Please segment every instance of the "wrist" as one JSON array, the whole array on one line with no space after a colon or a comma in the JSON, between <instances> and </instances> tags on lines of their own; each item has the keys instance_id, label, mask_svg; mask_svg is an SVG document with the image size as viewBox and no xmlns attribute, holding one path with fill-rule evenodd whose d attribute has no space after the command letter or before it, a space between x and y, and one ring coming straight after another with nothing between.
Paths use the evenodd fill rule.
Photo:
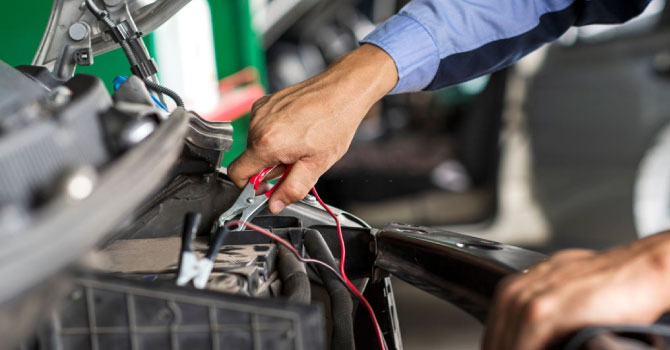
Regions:
<instances>
[{"instance_id":1,"label":"wrist","mask_svg":"<svg viewBox=\"0 0 670 350\"><path fill-rule=\"evenodd\" d=\"M398 75L395 63L391 57L385 51L378 47L371 44L365 44L360 47L335 61L328 71L338 76L340 92L347 91L360 98L361 103L365 105L366 110L383 97L394 88L398 80Z\"/></svg>"}]
</instances>

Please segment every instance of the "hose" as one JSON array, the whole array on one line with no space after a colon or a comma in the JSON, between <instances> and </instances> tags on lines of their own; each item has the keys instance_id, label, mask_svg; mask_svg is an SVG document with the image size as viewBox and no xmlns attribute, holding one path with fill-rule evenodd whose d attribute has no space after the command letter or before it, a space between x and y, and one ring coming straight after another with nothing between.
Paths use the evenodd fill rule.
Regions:
<instances>
[{"instance_id":1,"label":"hose","mask_svg":"<svg viewBox=\"0 0 670 350\"><path fill-rule=\"evenodd\" d=\"M332 319L333 323L332 330L331 349L355 349L353 326L353 302L348 289L323 267L316 265L330 298ZM311 229L305 231L303 242L307 251L312 258L320 260L331 266L336 268L337 264L327 244L319 231Z\"/></svg>"},{"instance_id":2,"label":"hose","mask_svg":"<svg viewBox=\"0 0 670 350\"><path fill-rule=\"evenodd\" d=\"M305 264L297 259L289 249L283 246L279 246L278 257L278 269L283 286L283 294L291 301L302 303L309 304L311 300L311 291L309 279L307 275Z\"/></svg>"},{"instance_id":3,"label":"hose","mask_svg":"<svg viewBox=\"0 0 670 350\"><path fill-rule=\"evenodd\" d=\"M178 107L184 107L184 103L181 97L174 91L170 89L155 83L147 79L144 80L144 81L147 88L166 95L170 97L174 101Z\"/></svg>"}]
</instances>

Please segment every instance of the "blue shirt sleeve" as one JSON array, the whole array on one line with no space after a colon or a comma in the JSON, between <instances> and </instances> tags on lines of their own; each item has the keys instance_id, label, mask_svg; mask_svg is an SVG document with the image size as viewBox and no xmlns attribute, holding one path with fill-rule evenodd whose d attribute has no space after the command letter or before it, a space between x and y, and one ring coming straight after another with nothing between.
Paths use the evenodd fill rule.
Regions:
<instances>
[{"instance_id":1,"label":"blue shirt sleeve","mask_svg":"<svg viewBox=\"0 0 670 350\"><path fill-rule=\"evenodd\" d=\"M386 51L393 58L398 71L398 83L391 93L397 93L436 89L466 81L508 66L545 43L555 40L572 26L600 23L621 23L641 13L651 0L413 0L400 11L369 34L362 42L375 45Z\"/></svg>"}]
</instances>

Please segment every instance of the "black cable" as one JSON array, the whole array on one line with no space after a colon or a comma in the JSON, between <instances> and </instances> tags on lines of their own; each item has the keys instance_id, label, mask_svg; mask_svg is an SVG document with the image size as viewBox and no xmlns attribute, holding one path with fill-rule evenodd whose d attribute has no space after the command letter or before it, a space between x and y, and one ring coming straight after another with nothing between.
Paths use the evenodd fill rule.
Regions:
<instances>
[{"instance_id":1,"label":"black cable","mask_svg":"<svg viewBox=\"0 0 670 350\"><path fill-rule=\"evenodd\" d=\"M244 225L248 228L278 242L280 244L288 248L297 259L302 262L308 264L313 264L313 266L322 266L332 273L337 278L338 282L345 286L355 298L355 293L349 286L339 272L333 267L320 260L307 258L302 257L298 251L288 242L275 234L264 229L257 225L246 222L235 220L228 222L224 225L228 228L239 225Z\"/></svg>"},{"instance_id":2,"label":"black cable","mask_svg":"<svg viewBox=\"0 0 670 350\"><path fill-rule=\"evenodd\" d=\"M317 265L320 274L327 291L330 298L332 322L332 333L330 347L332 349L355 349L353 323L354 307L349 288L340 284L338 280L328 273L327 269ZM315 259L320 260L334 268L337 268L337 263L329 247L323 238L322 234L318 231L313 229L309 229L304 232L303 243L310 256Z\"/></svg>"},{"instance_id":3,"label":"black cable","mask_svg":"<svg viewBox=\"0 0 670 350\"><path fill-rule=\"evenodd\" d=\"M108 26L110 30L114 31L117 25L110 19L107 11L101 9L91 0L85 0L85 5L94 16L99 20L103 22ZM145 84L148 89L167 95L174 100L177 106L184 107L184 103L182 98L177 93L170 89L153 82L147 79L144 79ZM126 56L132 69L132 67L139 66L139 62L127 41L116 39L116 42L120 45Z\"/></svg>"},{"instance_id":4,"label":"black cable","mask_svg":"<svg viewBox=\"0 0 670 350\"><path fill-rule=\"evenodd\" d=\"M163 94L167 95L175 102L178 107L184 107L184 103L181 97L174 91L170 89L153 82L147 79L144 80L144 81L147 88Z\"/></svg>"},{"instance_id":5,"label":"black cable","mask_svg":"<svg viewBox=\"0 0 670 350\"><path fill-rule=\"evenodd\" d=\"M292 253L289 249L282 245L278 245L278 266L279 274L283 283L283 295L287 297L288 300L305 304L309 304L311 300L311 289L309 279L307 275L305 264L299 261Z\"/></svg>"},{"instance_id":6,"label":"black cable","mask_svg":"<svg viewBox=\"0 0 670 350\"><path fill-rule=\"evenodd\" d=\"M86 7L90 10L97 19L103 21L106 16L106 12L97 7L97 5L91 0L86 0L85 3ZM109 22L104 22L107 23Z\"/></svg>"},{"instance_id":7,"label":"black cable","mask_svg":"<svg viewBox=\"0 0 670 350\"><path fill-rule=\"evenodd\" d=\"M561 349L568 350L578 350L588 341L594 337L605 332L614 333L629 333L644 335L654 335L666 337L670 337L670 326L661 324L643 325L621 325L597 327L589 327L577 332L574 336L561 347Z\"/></svg>"}]
</instances>

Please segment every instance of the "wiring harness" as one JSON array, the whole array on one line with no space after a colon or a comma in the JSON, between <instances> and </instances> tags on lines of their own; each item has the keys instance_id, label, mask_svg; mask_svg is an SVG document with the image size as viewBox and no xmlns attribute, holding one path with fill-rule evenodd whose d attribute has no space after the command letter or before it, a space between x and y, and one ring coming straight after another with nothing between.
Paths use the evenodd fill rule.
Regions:
<instances>
[{"instance_id":1,"label":"wiring harness","mask_svg":"<svg viewBox=\"0 0 670 350\"><path fill-rule=\"evenodd\" d=\"M135 31L128 21L123 21L117 24L109 18L109 13L105 10L100 9L92 0L85 0L85 4L88 9L96 18L107 26L112 37L121 47L130 64L130 69L133 74L139 77L144 81L147 88L160 94L164 94L170 97L178 107L184 107L183 99L174 91L159 84L155 78L158 70L157 66L153 59L147 53L146 48L141 40L142 32Z\"/></svg>"},{"instance_id":2,"label":"wiring harness","mask_svg":"<svg viewBox=\"0 0 670 350\"><path fill-rule=\"evenodd\" d=\"M380 350L387 350L387 346L384 339L382 331L372 307L367 300L348 278L345 270L346 250L344 239L340 222L336 214L323 202L315 188L312 188L312 193L323 208L335 221L340 247L339 271L323 261L303 257L295 248L293 245L275 234L251 223L236 220L230 221L225 224L225 228L228 229L240 225L244 225L248 228L270 238L290 250L293 255L301 262L306 263L315 264L325 268L334 274L337 278L365 307L373 323L377 340L378 341Z\"/></svg>"}]
</instances>

